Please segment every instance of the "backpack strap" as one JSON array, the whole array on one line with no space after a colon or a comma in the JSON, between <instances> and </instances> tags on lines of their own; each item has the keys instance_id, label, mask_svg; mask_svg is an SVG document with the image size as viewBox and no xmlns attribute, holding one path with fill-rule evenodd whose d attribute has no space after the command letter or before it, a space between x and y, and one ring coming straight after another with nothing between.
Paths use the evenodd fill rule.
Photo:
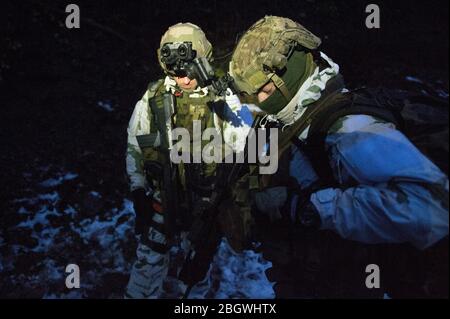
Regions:
<instances>
[{"instance_id":1,"label":"backpack strap","mask_svg":"<svg viewBox=\"0 0 450 319\"><path fill-rule=\"evenodd\" d=\"M304 144L304 149L313 160L312 164L320 178L327 184L337 186L329 161L328 153L326 149L326 137L334 124L339 120L350 115L368 115L374 117L383 121L393 123L402 131L404 125L400 114L401 106L394 101L385 96L382 89L361 89L346 93L339 93L340 98L331 99L327 105L322 105L321 109L316 115L311 123L306 141Z\"/></svg>"},{"instance_id":2,"label":"backpack strap","mask_svg":"<svg viewBox=\"0 0 450 319\"><path fill-rule=\"evenodd\" d=\"M308 128L317 116L326 108L334 103L342 103L341 100L345 99L345 103L347 100L340 92L344 87L343 77L339 74L338 74L327 83L327 86L322 93L322 98L307 107L307 108L303 115L294 123L286 129L282 131L279 137L279 145L278 149L279 157L289 148L293 140L298 139L298 135Z\"/></svg>"},{"instance_id":3,"label":"backpack strap","mask_svg":"<svg viewBox=\"0 0 450 319\"><path fill-rule=\"evenodd\" d=\"M148 104L149 100L153 98L161 90L164 83L164 79L159 79L158 81L152 82L148 84L147 90L144 96L145 99Z\"/></svg>"},{"instance_id":4,"label":"backpack strap","mask_svg":"<svg viewBox=\"0 0 450 319\"><path fill-rule=\"evenodd\" d=\"M136 136L139 147L143 150L149 148L155 147L155 145L159 145L161 142L161 136L156 126L155 116L152 112L151 108L151 104L157 94L161 89L165 80L161 79L155 82L151 82L148 87L143 99L147 105L149 109L149 116L151 123L150 134Z\"/></svg>"}]
</instances>

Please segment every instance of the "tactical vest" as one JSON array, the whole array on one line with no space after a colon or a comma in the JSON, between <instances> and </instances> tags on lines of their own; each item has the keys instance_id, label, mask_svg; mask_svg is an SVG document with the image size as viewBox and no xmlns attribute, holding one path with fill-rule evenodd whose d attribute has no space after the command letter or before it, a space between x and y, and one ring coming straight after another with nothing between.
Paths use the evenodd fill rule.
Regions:
<instances>
[{"instance_id":1,"label":"tactical vest","mask_svg":"<svg viewBox=\"0 0 450 319\"><path fill-rule=\"evenodd\" d=\"M208 128L215 128L212 98L210 95L197 98L191 98L186 92L183 95L176 98L177 110L176 109L175 123L176 127L183 127L188 130L191 138L191 148L194 153L196 151L201 153L202 150L193 150L193 121L201 121L201 133ZM193 191L198 195L204 197L209 197L213 186L215 182L217 163L213 163L207 164L202 161L199 163L192 163L192 156L191 163L180 166L180 170L182 177L182 182L183 186ZM201 149L210 142L201 140Z\"/></svg>"},{"instance_id":2,"label":"tactical vest","mask_svg":"<svg viewBox=\"0 0 450 319\"><path fill-rule=\"evenodd\" d=\"M154 162L163 164L168 158L162 154L167 151L167 145L161 145L161 132L157 129L161 126L157 119L163 118L157 114L162 111L164 102L162 96L166 91L162 81L158 81L157 83L150 86L148 92L149 119L151 122L151 132L147 135L137 136L138 143L142 151L146 177L150 184L155 187L155 179L159 179L160 184L162 177L158 173L159 167L154 167ZM200 121L201 125L201 132L208 128L215 128L213 108L213 97L208 94L202 97L189 97L190 93L175 94L175 113L173 117L174 127L182 127L188 130L191 138L191 152L193 145L193 120ZM180 184L185 191L189 191L194 193L201 197L208 197L213 186L217 163L206 164L202 161L201 163L182 163L178 165L179 178ZM201 144L202 149L209 141L202 141Z\"/></svg>"}]
</instances>

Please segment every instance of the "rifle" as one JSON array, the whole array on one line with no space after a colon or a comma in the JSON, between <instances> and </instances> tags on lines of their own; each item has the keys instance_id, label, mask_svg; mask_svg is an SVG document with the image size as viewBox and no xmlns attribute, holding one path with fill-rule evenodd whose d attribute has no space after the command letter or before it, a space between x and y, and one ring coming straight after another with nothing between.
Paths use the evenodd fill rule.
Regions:
<instances>
[{"instance_id":1,"label":"rifle","mask_svg":"<svg viewBox=\"0 0 450 319\"><path fill-rule=\"evenodd\" d=\"M209 262L211 258L211 252L206 252L207 256L207 262L203 261L202 265L196 265L195 270L193 266L194 262L205 257L205 250L216 249L219 238L213 234L217 218L220 212L219 206L225 199L229 198L230 190L236 183L241 176L241 171L246 164L248 153L248 142L244 150L244 158L243 163L239 163L235 162L229 171L227 164L222 163L216 178L217 182L214 188L209 201L206 205L199 205L194 210L194 216L198 216L194 221L189 232L188 238L190 242L190 249L186 256L182 269L179 275L179 279L189 286L182 298L187 299L193 286L197 283L202 280L205 274L205 270L194 272L200 268L209 266ZM254 119L248 140L252 138L251 134L255 134L255 129L260 123L263 116L259 115Z\"/></svg>"},{"instance_id":2,"label":"rifle","mask_svg":"<svg viewBox=\"0 0 450 319\"><path fill-rule=\"evenodd\" d=\"M179 199L178 189L179 181L178 167L171 162L170 155L173 146L172 139L173 117L175 113L176 105L175 97L170 93L166 93L162 95L162 107L158 107L157 99L152 99L151 104L151 108L156 118L156 123L158 123L158 130L160 137L160 152L163 157L161 179L162 183L161 188L161 199L164 215L164 223L166 238L170 241L176 235L177 221L179 217Z\"/></svg>"},{"instance_id":3,"label":"rifle","mask_svg":"<svg viewBox=\"0 0 450 319\"><path fill-rule=\"evenodd\" d=\"M161 197L163 209L165 213L165 230L167 238L170 240L174 239L177 227L177 220L181 217L178 203L180 199L178 189L179 182L178 177L178 167L171 162L170 155L173 146L172 139L172 128L174 127L173 118L176 108L176 100L173 94L165 92L162 96L162 108L158 106L156 98L151 100L151 108L156 117L156 123L158 123L158 129L161 139L160 150L163 157L162 174L161 179L163 182L161 186ZM234 89L233 79L228 74L223 77L218 78L208 60L203 57L192 59L182 62L181 71L186 72L189 77L197 79L200 86L212 88L213 92L218 95L225 95L228 88Z\"/></svg>"},{"instance_id":4,"label":"rifle","mask_svg":"<svg viewBox=\"0 0 450 319\"><path fill-rule=\"evenodd\" d=\"M189 232L188 239L192 244L185 260L183 267L178 277L189 285L184 297L186 298L195 283L199 282L203 278L193 275L191 264L193 260L210 255L200 248L217 247L218 237L214 235L213 228L219 212L219 206L229 195L230 186L235 184L241 176L241 171L244 164L235 163L228 174L228 164L222 164L216 176L216 182L209 200L195 203L193 215L198 217L194 219ZM228 74L222 77L217 77L207 58L201 57L196 57L189 42L166 45L161 50L162 61L174 73L197 80L200 87L209 87L214 94L221 96L228 94L227 89L236 92L233 78ZM176 206L178 202L177 187L175 172L177 167L173 167L169 157L163 171L165 185L162 199L166 206L164 209L170 216L165 215L165 223L168 229L167 234L173 234L175 222L180 212ZM161 123L167 123L158 129L169 133L167 122L174 109L167 108L171 111L163 114L164 121L157 121ZM255 132L254 128L259 124L261 118L259 115L253 122L251 133ZM180 45L187 49L185 54L180 57L179 50ZM243 156L245 164L248 155L248 145L246 145ZM168 105L175 105L175 101L172 95L172 100ZM171 145L167 144L168 148L170 150ZM169 141L172 136L168 135Z\"/></svg>"}]
</instances>

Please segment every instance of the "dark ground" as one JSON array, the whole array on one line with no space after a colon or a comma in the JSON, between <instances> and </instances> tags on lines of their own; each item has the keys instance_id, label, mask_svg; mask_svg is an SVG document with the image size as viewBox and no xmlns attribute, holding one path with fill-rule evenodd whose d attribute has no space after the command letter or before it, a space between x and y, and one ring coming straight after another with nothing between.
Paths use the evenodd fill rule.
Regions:
<instances>
[{"instance_id":1,"label":"dark ground","mask_svg":"<svg viewBox=\"0 0 450 319\"><path fill-rule=\"evenodd\" d=\"M376 1L381 7L381 30L369 30L365 28L365 7L370 1L324 1L314 0L292 1L273 0L247 1L111 1L76 1L81 9L81 30L65 29L65 7L68 1L3 1L0 10L0 153L1 169L0 214L0 253L9 254L8 245L19 244L30 247L34 245L29 233L17 233L15 226L25 218L17 213L21 205L14 199L29 198L38 192L37 183L65 172L74 172L78 175L74 182L62 186L57 190L63 199L56 204L64 208L71 204L77 208L83 217L120 207L128 194L124 157L126 142L126 127L135 103L144 93L147 83L160 77L162 73L156 61L156 50L161 36L168 26L181 21L197 23L207 34L214 47L216 57L224 56L232 50L236 37L258 19L266 14L287 16L302 23L323 39L322 50L340 65L349 88L365 85L405 88L412 84L404 78L411 76L448 92L448 1ZM15 283L8 278L15 272L30 273L33 264L42 259L41 255L31 254L14 261L13 271L0 266L0 297L43 297L43 291ZM126 274L115 273L112 278L102 278L103 288L91 291L90 297L109 297L108 289L119 295L126 280ZM81 242L71 254L75 257L83 254L89 246ZM134 243L124 250L127 261L132 261ZM99 106L99 102L110 104L114 111L109 112ZM94 190L102 195L102 201L96 201L90 193ZM359 292L355 291L348 296L357 297Z\"/></svg>"}]
</instances>

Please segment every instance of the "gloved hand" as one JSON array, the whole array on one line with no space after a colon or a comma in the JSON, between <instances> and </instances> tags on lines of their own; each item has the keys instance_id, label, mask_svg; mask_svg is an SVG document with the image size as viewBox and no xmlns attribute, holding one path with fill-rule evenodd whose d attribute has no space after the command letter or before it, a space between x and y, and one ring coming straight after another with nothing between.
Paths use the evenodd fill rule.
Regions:
<instances>
[{"instance_id":1,"label":"gloved hand","mask_svg":"<svg viewBox=\"0 0 450 319\"><path fill-rule=\"evenodd\" d=\"M307 201L305 205L302 206L304 207L297 207L297 222L302 226L306 228L313 229L319 229L321 225L321 219L319 214L313 203L311 201Z\"/></svg>"},{"instance_id":2,"label":"gloved hand","mask_svg":"<svg viewBox=\"0 0 450 319\"><path fill-rule=\"evenodd\" d=\"M302 192L296 193L293 194L289 201L289 210L290 218L293 223L305 228L312 229L319 229L321 225L321 220L320 215L314 205L310 200L310 196L318 189L320 189L319 185L313 185L313 187Z\"/></svg>"},{"instance_id":3,"label":"gloved hand","mask_svg":"<svg viewBox=\"0 0 450 319\"><path fill-rule=\"evenodd\" d=\"M135 214L136 215L135 222L135 233L138 235L146 234L151 226L153 216L155 212L152 206L152 199L147 196L144 189L141 188L136 190L131 193L132 197Z\"/></svg>"}]
</instances>

